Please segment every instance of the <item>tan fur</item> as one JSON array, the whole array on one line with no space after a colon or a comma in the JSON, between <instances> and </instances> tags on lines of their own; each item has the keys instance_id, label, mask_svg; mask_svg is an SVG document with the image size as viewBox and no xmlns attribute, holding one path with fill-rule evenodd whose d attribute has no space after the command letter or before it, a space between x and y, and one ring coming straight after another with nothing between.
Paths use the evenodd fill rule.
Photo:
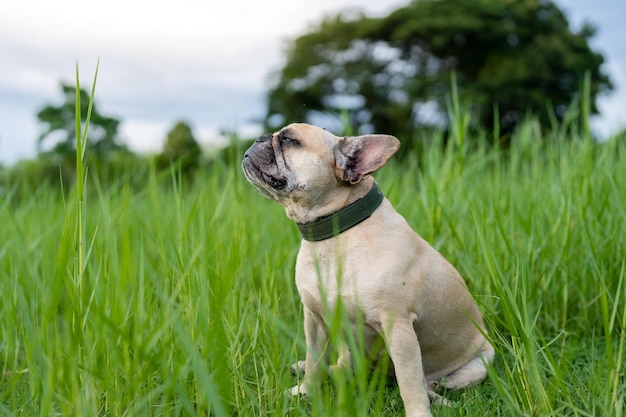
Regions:
<instances>
[{"instance_id":1,"label":"tan fur","mask_svg":"<svg viewBox=\"0 0 626 417\"><path fill-rule=\"evenodd\" d=\"M407 416L430 416L429 396L436 402L446 402L434 392L435 385L451 389L463 388L482 381L486 375L486 366L493 360L494 350L484 336L486 332L482 317L463 280L454 267L416 233L386 198L368 219L333 238L316 242L302 241L296 264L296 284L303 303L307 351L304 367L306 373L302 383L290 390L293 395L308 393L325 370L321 369L327 361L328 321L328 306L336 306L339 300L351 318L362 317L366 326L366 344L373 345L377 335L382 336L394 368ZM284 205L288 217L302 224L332 213L364 196L371 188L374 181L370 174L379 169L398 148L399 140L386 134L339 138L322 129L304 124L292 124L273 135L260 138L246 153L242 165L247 178L264 195ZM332 369L351 366L350 351L342 346L338 362Z\"/></svg>"}]
</instances>

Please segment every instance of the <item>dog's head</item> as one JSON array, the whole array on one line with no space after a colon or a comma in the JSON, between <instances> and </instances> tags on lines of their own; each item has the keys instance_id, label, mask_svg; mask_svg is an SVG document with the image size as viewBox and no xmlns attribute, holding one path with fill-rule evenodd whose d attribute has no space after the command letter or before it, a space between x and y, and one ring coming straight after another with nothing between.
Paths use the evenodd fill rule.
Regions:
<instances>
[{"instance_id":1,"label":"dog's head","mask_svg":"<svg viewBox=\"0 0 626 417\"><path fill-rule=\"evenodd\" d=\"M285 206L288 216L298 222L305 222L330 213L340 208L349 194L349 188L358 184L384 165L399 147L400 143L395 137L387 135L368 135L348 137L337 137L323 129L305 124L291 124L277 132L259 137L245 154L242 163L243 170L248 180L262 195L275 200Z\"/></svg>"}]
</instances>

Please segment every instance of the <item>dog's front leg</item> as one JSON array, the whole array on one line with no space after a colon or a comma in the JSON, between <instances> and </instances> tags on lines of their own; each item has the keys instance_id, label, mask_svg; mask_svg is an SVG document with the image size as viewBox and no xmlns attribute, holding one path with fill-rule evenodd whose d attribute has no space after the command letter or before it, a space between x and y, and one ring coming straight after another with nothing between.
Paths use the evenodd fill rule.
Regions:
<instances>
[{"instance_id":1,"label":"dog's front leg","mask_svg":"<svg viewBox=\"0 0 626 417\"><path fill-rule=\"evenodd\" d=\"M394 367L397 381L407 417L420 417L431 416L430 407L422 364L422 358L419 344L411 319L397 319L386 323L384 330L383 328L385 342Z\"/></svg>"},{"instance_id":2,"label":"dog's front leg","mask_svg":"<svg viewBox=\"0 0 626 417\"><path fill-rule=\"evenodd\" d=\"M305 375L301 383L291 388L290 393L293 395L307 395L310 391L313 383L319 383L322 376L327 375L326 368L328 365L326 360L328 336L327 330L321 318L305 307L304 310L304 327L306 343Z\"/></svg>"},{"instance_id":3,"label":"dog's front leg","mask_svg":"<svg viewBox=\"0 0 626 417\"><path fill-rule=\"evenodd\" d=\"M348 370L352 370L352 360L351 353L345 341L340 341L338 348L339 354L336 364L329 367L329 374L339 373Z\"/></svg>"}]
</instances>

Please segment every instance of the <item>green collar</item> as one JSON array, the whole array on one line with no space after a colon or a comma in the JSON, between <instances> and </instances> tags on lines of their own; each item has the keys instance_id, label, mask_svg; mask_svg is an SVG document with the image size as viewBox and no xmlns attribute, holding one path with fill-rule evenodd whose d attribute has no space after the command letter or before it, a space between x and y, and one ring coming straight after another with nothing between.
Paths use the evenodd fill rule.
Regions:
<instances>
[{"instance_id":1,"label":"green collar","mask_svg":"<svg viewBox=\"0 0 626 417\"><path fill-rule=\"evenodd\" d=\"M336 236L341 233L360 223L371 216L372 213L376 210L385 197L375 182L371 189L365 196L334 213L304 224L296 223L303 237L306 241L321 241Z\"/></svg>"}]
</instances>

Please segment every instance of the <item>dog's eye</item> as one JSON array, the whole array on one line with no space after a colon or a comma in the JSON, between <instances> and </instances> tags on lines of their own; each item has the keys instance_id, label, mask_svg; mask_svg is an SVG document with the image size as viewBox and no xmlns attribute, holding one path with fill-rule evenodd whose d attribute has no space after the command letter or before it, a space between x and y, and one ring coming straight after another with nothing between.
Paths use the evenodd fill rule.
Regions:
<instances>
[{"instance_id":1,"label":"dog's eye","mask_svg":"<svg viewBox=\"0 0 626 417\"><path fill-rule=\"evenodd\" d=\"M300 145L300 142L296 139L294 139L283 134L282 133L279 137L280 140L283 144Z\"/></svg>"}]
</instances>

